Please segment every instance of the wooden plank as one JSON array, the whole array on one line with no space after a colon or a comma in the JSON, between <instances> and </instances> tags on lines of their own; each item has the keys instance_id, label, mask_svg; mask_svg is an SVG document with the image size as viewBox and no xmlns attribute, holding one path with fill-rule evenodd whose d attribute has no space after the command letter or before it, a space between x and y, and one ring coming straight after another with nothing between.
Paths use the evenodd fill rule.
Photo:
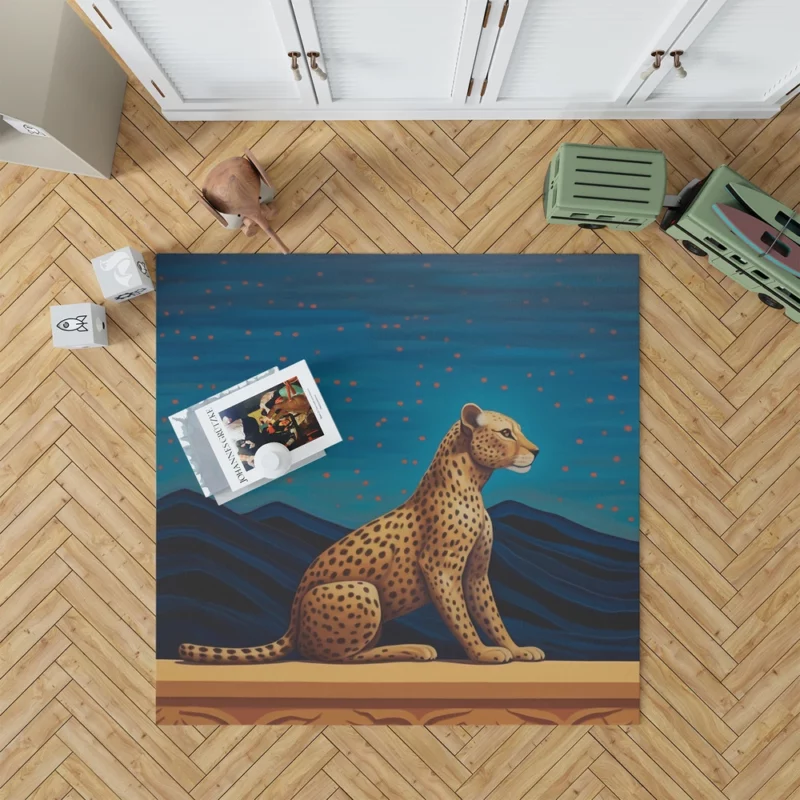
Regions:
<instances>
[{"instance_id":1,"label":"wooden plank","mask_svg":"<svg viewBox=\"0 0 800 800\"><path fill-rule=\"evenodd\" d=\"M714 133L701 120L676 119L667 121L668 126L679 135L684 142L707 164L715 167L730 163L735 157L735 153L726 146L719 136Z\"/></svg>"},{"instance_id":2,"label":"wooden plank","mask_svg":"<svg viewBox=\"0 0 800 800\"><path fill-rule=\"evenodd\" d=\"M716 569L721 570L735 558L735 551L723 541L711 527L654 471L647 464L642 464L641 473L641 496L666 520L678 531L686 530L692 537L692 544Z\"/></svg>"},{"instance_id":3,"label":"wooden plank","mask_svg":"<svg viewBox=\"0 0 800 800\"><path fill-rule=\"evenodd\" d=\"M643 605L664 625L673 625L679 629L679 639L718 680L722 681L736 666L736 662L729 655L688 611L682 607L654 580L645 571L641 578L641 592Z\"/></svg>"},{"instance_id":4,"label":"wooden plank","mask_svg":"<svg viewBox=\"0 0 800 800\"><path fill-rule=\"evenodd\" d=\"M136 777L130 772L73 716L61 729L57 735L61 742L68 746L72 754L67 761L69 765L68 769L59 773L70 783L73 774L77 773L74 779L77 786L87 782L93 792L105 792L106 796L112 791L116 796L138 800L155 800L155 796L148 791ZM84 762L89 769L88 775L77 765L76 761Z\"/></svg>"},{"instance_id":5,"label":"wooden plank","mask_svg":"<svg viewBox=\"0 0 800 800\"><path fill-rule=\"evenodd\" d=\"M42 713L48 722L43 726L49 730L51 721L61 718L59 704L55 697L69 682L69 676L56 664L51 664L38 678L9 705L0 718L2 722L2 735L0 739L0 751L3 755L0 766L6 780L20 764L14 765L12 753L26 760L31 754L24 732L33 724L35 730L41 730L41 723L36 719ZM49 735L45 734L44 739L50 738L55 731L48 731ZM67 720L68 714L63 717L62 722Z\"/></svg>"},{"instance_id":6,"label":"wooden plank","mask_svg":"<svg viewBox=\"0 0 800 800\"><path fill-rule=\"evenodd\" d=\"M69 748L61 741L54 736L36 750L34 754L6 785L3 790L7 797L29 797L49 776L70 754Z\"/></svg>"},{"instance_id":7,"label":"wooden plank","mask_svg":"<svg viewBox=\"0 0 800 800\"><path fill-rule=\"evenodd\" d=\"M755 391L747 399L722 427L723 432L738 444L754 431L795 389L800 383L800 352L797 352L785 362ZM749 387L741 385L742 394L749 392Z\"/></svg>"},{"instance_id":8,"label":"wooden plank","mask_svg":"<svg viewBox=\"0 0 800 800\"><path fill-rule=\"evenodd\" d=\"M337 209L328 216L322 225L325 231L340 245L348 252L355 253L378 253L382 251L365 232L355 224L352 217L340 211L337 205ZM354 190L351 190L351 197L355 197Z\"/></svg>"},{"instance_id":9,"label":"wooden plank","mask_svg":"<svg viewBox=\"0 0 800 800\"><path fill-rule=\"evenodd\" d=\"M694 512L695 512L719 535L725 532L737 519L722 502L718 501L705 482L702 475L697 476L669 450L649 431L645 431L640 434L642 460L656 472L666 484L672 488ZM653 427L657 427L650 417L646 417Z\"/></svg>"},{"instance_id":10,"label":"wooden plank","mask_svg":"<svg viewBox=\"0 0 800 800\"><path fill-rule=\"evenodd\" d=\"M314 156L320 153L336 135L325 122L316 121L310 124L303 123L277 122L251 150L265 167L271 182L279 191L289 184Z\"/></svg>"},{"instance_id":11,"label":"wooden plank","mask_svg":"<svg viewBox=\"0 0 800 800\"><path fill-rule=\"evenodd\" d=\"M459 133L453 137L454 141L470 156L474 155L491 137L494 133L498 131L504 124L502 120L474 120L467 123Z\"/></svg>"},{"instance_id":12,"label":"wooden plank","mask_svg":"<svg viewBox=\"0 0 800 800\"><path fill-rule=\"evenodd\" d=\"M562 727L555 730L537 747L538 759L528 759L505 779L488 797L492 800L499 800L504 797L529 799L539 796L557 796L584 771L590 766L603 751L602 747L581 728L571 729Z\"/></svg>"},{"instance_id":13,"label":"wooden plank","mask_svg":"<svg viewBox=\"0 0 800 800\"><path fill-rule=\"evenodd\" d=\"M58 700L50 700L32 719L7 746L0 750L0 787L7 782L10 777L28 761L30 754L30 749L41 750L48 742L69 717L69 713ZM62 673L66 677L57 665L53 665L52 669ZM6 792L10 790L7 784Z\"/></svg>"},{"instance_id":14,"label":"wooden plank","mask_svg":"<svg viewBox=\"0 0 800 800\"><path fill-rule=\"evenodd\" d=\"M92 617L95 625L145 677L153 676L150 660L155 640L155 615L149 610L75 538L71 537L58 550L58 554L73 571L58 587L58 591L74 608ZM105 603L116 614L111 614L99 604Z\"/></svg>"},{"instance_id":15,"label":"wooden plank","mask_svg":"<svg viewBox=\"0 0 800 800\"><path fill-rule=\"evenodd\" d=\"M192 790L192 796L197 800L217 800L225 794L251 766L257 762L280 738L285 732L285 728L275 727L255 727L240 741L225 756Z\"/></svg>"},{"instance_id":16,"label":"wooden plank","mask_svg":"<svg viewBox=\"0 0 800 800\"><path fill-rule=\"evenodd\" d=\"M147 212L161 225L168 225L169 231L184 247L188 247L202 232L202 228L192 219L150 175L143 170L121 149L117 148L112 168L112 175Z\"/></svg>"},{"instance_id":17,"label":"wooden plank","mask_svg":"<svg viewBox=\"0 0 800 800\"><path fill-rule=\"evenodd\" d=\"M483 144L455 174L455 178L465 186L469 191L473 191L497 169L507 157L511 156L518 147L538 125L540 121L516 120L511 120L507 122Z\"/></svg>"},{"instance_id":18,"label":"wooden plank","mask_svg":"<svg viewBox=\"0 0 800 800\"><path fill-rule=\"evenodd\" d=\"M0 243L16 228L20 221L30 214L64 178L64 174L59 172L43 170L36 170L13 194L0 205Z\"/></svg>"},{"instance_id":19,"label":"wooden plank","mask_svg":"<svg viewBox=\"0 0 800 800\"><path fill-rule=\"evenodd\" d=\"M428 246L438 245L434 252L447 252L466 232L466 228L442 201L428 190L420 180L378 139L362 123L331 123L332 127L339 137L331 142L323 152L326 158L360 190L379 210L388 215L393 214L402 219L407 217L409 230L403 232L413 241L422 237ZM441 241L448 243L443 247L437 243ZM413 216L408 214L408 209L412 210Z\"/></svg>"},{"instance_id":20,"label":"wooden plank","mask_svg":"<svg viewBox=\"0 0 800 800\"><path fill-rule=\"evenodd\" d=\"M798 444L800 444L800 427L794 427L773 446L770 453L766 455L741 477L741 481L730 489L723 499L724 504L735 514L740 515L767 490L783 473L794 462Z\"/></svg>"},{"instance_id":21,"label":"wooden plank","mask_svg":"<svg viewBox=\"0 0 800 800\"><path fill-rule=\"evenodd\" d=\"M505 197L530 171L535 165L544 162L544 169L541 173L542 179L535 188L538 192L530 199L535 200L541 193L544 175L550 158L555 151L554 142L558 143L577 126L571 121L546 121L535 128L515 151L473 191L468 199L456 209L456 213L466 225L473 227Z\"/></svg>"},{"instance_id":22,"label":"wooden plank","mask_svg":"<svg viewBox=\"0 0 800 800\"><path fill-rule=\"evenodd\" d=\"M41 275L66 248L69 244L58 231L52 228L16 263L14 268L5 274L0 280L0 316L26 288Z\"/></svg>"},{"instance_id":23,"label":"wooden plank","mask_svg":"<svg viewBox=\"0 0 800 800\"><path fill-rule=\"evenodd\" d=\"M202 161L202 157L133 87L129 85L126 91L123 106L123 114L155 145L157 149L173 162L181 172L187 175Z\"/></svg>"},{"instance_id":24,"label":"wooden plank","mask_svg":"<svg viewBox=\"0 0 800 800\"><path fill-rule=\"evenodd\" d=\"M663 372L717 425L723 425L735 412L735 408L716 387L691 364L684 355L647 321L643 320L640 327L641 345L642 352ZM691 353L686 354L691 358Z\"/></svg>"},{"instance_id":25,"label":"wooden plank","mask_svg":"<svg viewBox=\"0 0 800 800\"><path fill-rule=\"evenodd\" d=\"M702 587L697 586L674 564L668 562L663 553L648 537L641 542L641 565L650 577L685 610L690 609L693 620L718 643L724 642L737 628L730 620L704 592Z\"/></svg>"},{"instance_id":26,"label":"wooden plank","mask_svg":"<svg viewBox=\"0 0 800 800\"><path fill-rule=\"evenodd\" d=\"M31 554L35 563L37 551L40 555L45 553L50 542L59 540L60 531L48 531L40 535L47 524L69 500L69 495L56 483L49 483L38 495L4 530L0 545L0 565L5 569L18 556ZM16 578L8 575L8 586L3 588L3 599L7 600L11 593L24 584L23 579L15 585ZM47 555L38 559L42 562L47 561ZM58 543L53 549L57 549Z\"/></svg>"},{"instance_id":27,"label":"wooden plank","mask_svg":"<svg viewBox=\"0 0 800 800\"><path fill-rule=\"evenodd\" d=\"M768 162L781 147L791 138L795 135L798 129L798 117L800 117L800 103L795 97L780 115L768 121L765 126L757 125L751 127L751 131L758 127L761 131L749 141L746 147L740 148L738 156L730 163L731 168L738 172L748 179L752 178L763 165Z\"/></svg>"},{"instance_id":28,"label":"wooden plank","mask_svg":"<svg viewBox=\"0 0 800 800\"><path fill-rule=\"evenodd\" d=\"M724 612L733 619L737 615L744 618L735 632L722 645L738 662L754 651L764 638L796 608L800 598L797 591L800 584L800 558L797 547L787 547L776 555L737 596L735 604L726 606ZM759 607L759 600L765 600ZM755 606L756 611L751 613Z\"/></svg>"},{"instance_id":29,"label":"wooden plank","mask_svg":"<svg viewBox=\"0 0 800 800\"><path fill-rule=\"evenodd\" d=\"M57 630L63 634L68 643L72 642L79 649L100 669L107 674L118 688L141 709L149 708L152 704L152 686L151 679L144 676L132 666L122 654L116 651L113 645L91 624L75 608L71 608L57 623Z\"/></svg>"},{"instance_id":30,"label":"wooden plank","mask_svg":"<svg viewBox=\"0 0 800 800\"><path fill-rule=\"evenodd\" d=\"M72 715L72 722L79 721L90 735L94 736L111 755L157 797L166 800L189 800L190 796L186 790L195 784L201 773L186 757L174 753L169 773L109 715L98 702L73 681L59 695L59 700Z\"/></svg>"},{"instance_id":31,"label":"wooden plank","mask_svg":"<svg viewBox=\"0 0 800 800\"><path fill-rule=\"evenodd\" d=\"M154 252L185 252L185 249L172 233L130 192L116 179L109 180L85 178L80 180L96 196L103 205L98 207L99 213L109 214L109 210L117 220L121 220L146 246L142 249ZM143 192L133 183L131 188L156 212L156 203L147 192Z\"/></svg>"},{"instance_id":32,"label":"wooden plank","mask_svg":"<svg viewBox=\"0 0 800 800\"><path fill-rule=\"evenodd\" d=\"M691 542L680 534L646 501L642 501L640 509L640 518L641 530L649 540L653 542L672 564L678 567L693 583L701 591L720 608L736 594L736 589L693 547ZM658 558L658 554L652 554Z\"/></svg>"},{"instance_id":33,"label":"wooden plank","mask_svg":"<svg viewBox=\"0 0 800 800\"><path fill-rule=\"evenodd\" d=\"M0 609L0 640L4 639L7 635L41 603L67 574L69 570L61 559L53 555L39 567L34 574ZM38 641L43 641L42 637Z\"/></svg>"},{"instance_id":34,"label":"wooden plank","mask_svg":"<svg viewBox=\"0 0 800 800\"><path fill-rule=\"evenodd\" d=\"M25 326L30 320L31 315L44 310L68 283L68 277L53 263L22 292L14 302L10 304L0 317L0 340L7 342L14 338Z\"/></svg>"},{"instance_id":35,"label":"wooden plank","mask_svg":"<svg viewBox=\"0 0 800 800\"><path fill-rule=\"evenodd\" d=\"M59 522L51 518L17 553L4 564L0 571L0 603L5 602L38 568L47 558L57 551L70 535L68 530Z\"/></svg>"},{"instance_id":36,"label":"wooden plank","mask_svg":"<svg viewBox=\"0 0 800 800\"><path fill-rule=\"evenodd\" d=\"M69 646L69 641L55 628L50 628L0 680L0 714L4 713L18 697L44 673Z\"/></svg>"},{"instance_id":37,"label":"wooden plank","mask_svg":"<svg viewBox=\"0 0 800 800\"><path fill-rule=\"evenodd\" d=\"M61 377L98 417L98 433L94 439L104 442L114 454L114 458L124 458L126 453L132 451L151 466L154 462L152 431L147 427L88 369L74 356L62 362L57 368L57 374ZM101 420L109 419L114 421L113 429ZM136 460L132 458L131 465L136 464Z\"/></svg>"},{"instance_id":38,"label":"wooden plank","mask_svg":"<svg viewBox=\"0 0 800 800\"><path fill-rule=\"evenodd\" d=\"M149 573L154 575L154 554L152 544L153 532L145 533L75 465L73 463L58 476L57 481L81 507ZM92 541L91 535L88 531L84 543Z\"/></svg>"},{"instance_id":39,"label":"wooden plank","mask_svg":"<svg viewBox=\"0 0 800 800\"><path fill-rule=\"evenodd\" d=\"M201 155L206 156L224 139L229 135L236 125L236 123L231 121L210 121L202 123L188 138L188 141Z\"/></svg>"},{"instance_id":40,"label":"wooden plank","mask_svg":"<svg viewBox=\"0 0 800 800\"><path fill-rule=\"evenodd\" d=\"M706 361L709 365L701 371L717 388L721 388L733 378L735 373L718 354L733 342L734 336L717 318L684 284L644 247L636 247L634 251L639 254L641 276L648 289L661 300L664 305L657 303L643 286L643 296L640 301L643 310L651 323L664 332L665 326L670 326L670 339L681 352L691 353L697 347L703 352L711 350L704 361L691 360L699 369ZM615 252L630 251L630 246L618 231L604 230L597 235ZM696 337L685 331L687 325Z\"/></svg>"},{"instance_id":41,"label":"wooden plank","mask_svg":"<svg viewBox=\"0 0 800 800\"><path fill-rule=\"evenodd\" d=\"M385 120L381 121L365 121L366 127L387 147L394 153L397 158L451 210L460 204L468 196L468 192L461 183L457 180L408 133L399 122ZM459 226L458 230L464 230Z\"/></svg>"},{"instance_id":42,"label":"wooden plank","mask_svg":"<svg viewBox=\"0 0 800 800\"><path fill-rule=\"evenodd\" d=\"M800 498L796 498L789 506L746 546L744 550L724 569L724 575L734 586L741 587L756 574L759 569L769 562L773 554L777 554L787 541L800 530L797 526L800 519Z\"/></svg>"},{"instance_id":43,"label":"wooden plank","mask_svg":"<svg viewBox=\"0 0 800 800\"><path fill-rule=\"evenodd\" d=\"M196 188L190 179L137 127L124 115L120 121L120 126L117 143L119 147L155 181L185 212L191 209L197 201Z\"/></svg>"},{"instance_id":44,"label":"wooden plank","mask_svg":"<svg viewBox=\"0 0 800 800\"><path fill-rule=\"evenodd\" d=\"M669 378L669 377L648 358L642 357L640 361L640 380L642 388L654 399L675 422L679 423L693 441L708 452L711 457L729 471L724 459L734 451L735 445Z\"/></svg>"},{"instance_id":45,"label":"wooden plank","mask_svg":"<svg viewBox=\"0 0 800 800\"><path fill-rule=\"evenodd\" d=\"M155 614L155 585L153 577L100 525L89 514L76 500L72 499L57 513L57 517L84 546L90 552L111 572L150 613ZM92 575L92 580L98 580L98 576ZM86 580L91 580L87 571ZM141 539L146 541L143 533Z\"/></svg>"},{"instance_id":46,"label":"wooden plank","mask_svg":"<svg viewBox=\"0 0 800 800\"><path fill-rule=\"evenodd\" d=\"M70 176L57 187L58 194L83 220L84 225L93 230L99 238L104 240L110 245L110 249L119 249L126 246L131 246L143 252L148 249L144 242L104 205L100 198L92 192L86 184L74 176Z\"/></svg>"},{"instance_id":47,"label":"wooden plank","mask_svg":"<svg viewBox=\"0 0 800 800\"><path fill-rule=\"evenodd\" d=\"M0 206L22 185L34 174L36 168L31 166L16 164L5 164L0 169Z\"/></svg>"},{"instance_id":48,"label":"wooden plank","mask_svg":"<svg viewBox=\"0 0 800 800\"><path fill-rule=\"evenodd\" d=\"M399 231L346 179L338 172L323 186L323 190L329 198L335 197L337 206L352 223L344 233L346 237L340 244L348 248L355 245L355 252L373 252L376 246L385 253L402 253L415 252L415 246ZM364 243L374 241L374 245ZM334 224L338 217L333 217ZM337 227L341 230L342 224Z\"/></svg>"},{"instance_id":49,"label":"wooden plank","mask_svg":"<svg viewBox=\"0 0 800 800\"><path fill-rule=\"evenodd\" d=\"M52 591L25 616L0 644L0 654L2 658L0 669L0 676L5 675L36 642L69 610L69 606L57 592ZM2 730L12 736L11 729L4 726Z\"/></svg>"},{"instance_id":50,"label":"wooden plank","mask_svg":"<svg viewBox=\"0 0 800 800\"><path fill-rule=\"evenodd\" d=\"M33 212L18 224L14 229L3 241L0 251L0 275L4 275L35 245L44 238L48 230L70 209L66 202L56 195L50 194L35 208Z\"/></svg>"},{"instance_id":51,"label":"wooden plank","mask_svg":"<svg viewBox=\"0 0 800 800\"><path fill-rule=\"evenodd\" d=\"M449 121L437 121L436 123L452 140L469 124L469 120L451 120Z\"/></svg>"},{"instance_id":52,"label":"wooden plank","mask_svg":"<svg viewBox=\"0 0 800 800\"><path fill-rule=\"evenodd\" d=\"M440 164L452 174L456 172L470 157L433 121L414 121L406 120L399 122Z\"/></svg>"},{"instance_id":53,"label":"wooden plank","mask_svg":"<svg viewBox=\"0 0 800 800\"><path fill-rule=\"evenodd\" d=\"M726 758L718 753L683 716L679 715L658 691L646 681L642 685L642 710L645 718L651 725L645 724L640 727L643 733L652 741L654 728L660 731L664 736L655 742L654 746L650 751L651 757L663 747L673 746L684 756L689 759L700 774L705 776L719 789L723 788L738 774ZM688 773L697 781L697 773L682 763L680 757L672 753L673 761L671 773L675 776L681 776ZM631 728L628 732L634 740L641 744L637 729ZM702 797L709 787L703 785L699 793Z\"/></svg>"},{"instance_id":54,"label":"wooden plank","mask_svg":"<svg viewBox=\"0 0 800 800\"><path fill-rule=\"evenodd\" d=\"M683 669L698 668L699 662L692 657L681 659L684 654L679 646L673 650L662 649L657 653L646 646L642 651L642 666L648 682L657 689L676 711L688 721L718 752L727 748L736 738L736 733L719 717L736 707L736 698L720 683L711 678L710 673L701 667L691 679L691 686L684 676ZM667 664L664 659L669 659L671 663Z\"/></svg>"}]
</instances>

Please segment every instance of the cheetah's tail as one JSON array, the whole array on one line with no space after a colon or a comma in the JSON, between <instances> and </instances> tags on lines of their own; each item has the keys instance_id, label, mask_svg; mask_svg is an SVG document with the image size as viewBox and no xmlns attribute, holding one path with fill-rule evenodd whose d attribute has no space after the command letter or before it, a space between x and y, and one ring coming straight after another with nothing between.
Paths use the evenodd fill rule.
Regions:
<instances>
[{"instance_id":1,"label":"cheetah's tail","mask_svg":"<svg viewBox=\"0 0 800 800\"><path fill-rule=\"evenodd\" d=\"M215 664L233 664L266 663L280 660L289 655L294 648L293 625L286 634L276 641L258 646L243 648L226 648L184 643L180 645L179 650L180 658L188 662Z\"/></svg>"}]
</instances>

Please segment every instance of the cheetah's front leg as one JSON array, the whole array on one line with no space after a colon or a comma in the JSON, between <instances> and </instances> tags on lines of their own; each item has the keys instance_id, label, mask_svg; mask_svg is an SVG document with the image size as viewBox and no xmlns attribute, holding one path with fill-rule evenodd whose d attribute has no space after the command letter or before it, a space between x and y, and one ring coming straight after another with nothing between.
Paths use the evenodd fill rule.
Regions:
<instances>
[{"instance_id":1,"label":"cheetah's front leg","mask_svg":"<svg viewBox=\"0 0 800 800\"><path fill-rule=\"evenodd\" d=\"M524 647L518 646L513 640L507 630L497 607L489 579L488 572L493 541L493 532L491 520L487 513L482 531L473 547L468 559L463 581L466 601L473 618L492 641L510 651L514 660L527 661L540 661L546 657L541 649L532 646Z\"/></svg>"},{"instance_id":2,"label":"cheetah's front leg","mask_svg":"<svg viewBox=\"0 0 800 800\"><path fill-rule=\"evenodd\" d=\"M485 663L505 663L512 660L512 653L504 647L490 647L483 644L470 617L467 607L462 584L463 570L463 555L456 552L449 553L435 548L429 543L421 555L420 567L427 584L430 596L441 617L452 633L458 639L471 661Z\"/></svg>"}]
</instances>

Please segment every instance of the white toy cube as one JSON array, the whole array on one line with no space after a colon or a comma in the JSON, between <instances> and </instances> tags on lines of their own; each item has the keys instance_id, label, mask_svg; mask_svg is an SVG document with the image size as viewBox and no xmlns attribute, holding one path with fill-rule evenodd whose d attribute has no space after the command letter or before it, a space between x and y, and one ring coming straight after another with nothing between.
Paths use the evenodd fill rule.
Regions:
<instances>
[{"instance_id":1,"label":"white toy cube","mask_svg":"<svg viewBox=\"0 0 800 800\"><path fill-rule=\"evenodd\" d=\"M153 290L154 286L142 254L130 247L125 247L119 250L94 258L92 262L99 285L105 299L117 302L128 300Z\"/></svg>"},{"instance_id":2,"label":"white toy cube","mask_svg":"<svg viewBox=\"0 0 800 800\"><path fill-rule=\"evenodd\" d=\"M58 348L77 349L107 346L108 340L106 321L106 312L104 308L95 304L87 302L75 304L50 306L53 346Z\"/></svg>"}]
</instances>

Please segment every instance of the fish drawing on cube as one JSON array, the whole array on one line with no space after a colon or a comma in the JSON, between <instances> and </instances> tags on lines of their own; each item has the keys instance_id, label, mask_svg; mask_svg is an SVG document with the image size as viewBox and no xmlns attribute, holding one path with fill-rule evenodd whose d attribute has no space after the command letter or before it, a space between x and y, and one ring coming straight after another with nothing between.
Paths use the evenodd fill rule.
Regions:
<instances>
[{"instance_id":1,"label":"fish drawing on cube","mask_svg":"<svg viewBox=\"0 0 800 800\"><path fill-rule=\"evenodd\" d=\"M108 346L108 338L106 320L106 312L103 307L92 303L87 302L75 304L50 306L50 311L53 346L57 348L76 349Z\"/></svg>"},{"instance_id":2,"label":"fish drawing on cube","mask_svg":"<svg viewBox=\"0 0 800 800\"><path fill-rule=\"evenodd\" d=\"M154 286L145 261L141 253L129 246L92 259L92 264L104 298L116 302L125 301L154 290Z\"/></svg>"}]
</instances>

